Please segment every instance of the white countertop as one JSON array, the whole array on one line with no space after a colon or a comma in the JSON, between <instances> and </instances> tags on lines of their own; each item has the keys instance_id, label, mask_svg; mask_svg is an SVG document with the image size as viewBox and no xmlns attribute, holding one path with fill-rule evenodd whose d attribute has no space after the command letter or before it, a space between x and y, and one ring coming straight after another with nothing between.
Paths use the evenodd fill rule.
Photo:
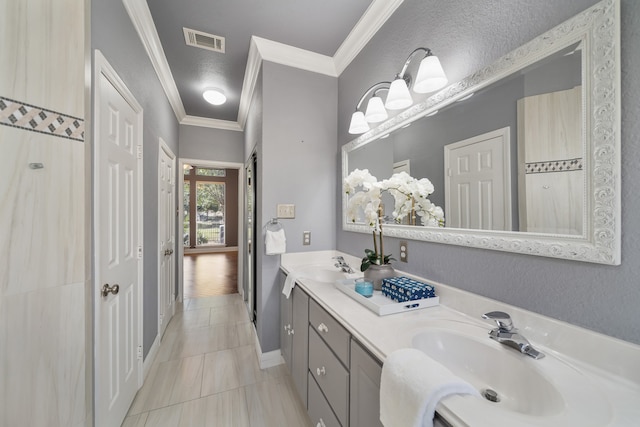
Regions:
<instances>
[{"instance_id":1,"label":"white countertop","mask_svg":"<svg viewBox=\"0 0 640 427\"><path fill-rule=\"evenodd\" d=\"M359 341L373 354L382 361L394 350L410 347L412 338L421 331L432 329L445 329L457 331L487 341L489 345L503 347L486 336L493 326L479 317L485 312L500 310L509 313L514 323L536 348L546 353L548 357L538 360L515 354L528 359L523 362L543 372L549 380L561 389L571 389L571 375L578 375L590 385L587 390L570 390L566 404L566 411L548 416L535 416L507 410L496 410L496 404L470 396L453 396L443 399L436 410L454 426L559 426L640 426L640 346L619 340L445 285L397 271L397 273L435 284L440 301L439 306L385 316L379 316L343 293L333 285L304 278L299 279L299 286L340 322ZM337 251L320 251L281 255L281 269L287 274L311 265L323 265L333 268L333 256L341 255L355 270L359 269L360 259Z\"/></svg>"}]
</instances>

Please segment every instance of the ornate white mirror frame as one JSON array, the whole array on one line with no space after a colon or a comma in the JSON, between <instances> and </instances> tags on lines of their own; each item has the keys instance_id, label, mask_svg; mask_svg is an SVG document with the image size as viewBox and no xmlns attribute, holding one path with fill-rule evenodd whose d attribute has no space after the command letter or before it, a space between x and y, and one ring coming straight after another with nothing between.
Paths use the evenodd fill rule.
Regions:
<instances>
[{"instance_id":1,"label":"ornate white mirror frame","mask_svg":"<svg viewBox=\"0 0 640 427\"><path fill-rule=\"evenodd\" d=\"M582 236L574 236L525 232L426 227L385 224L385 235L394 237L574 260L615 265L620 264L621 237L620 110L620 0L604 0L504 56L494 63L390 119L342 147L342 168L343 178L349 174L348 157L349 153L441 108L500 80L576 42L581 42L583 47L582 78L584 99L583 110L583 132L584 160L586 173L584 209L586 222ZM364 224L350 222L345 215L348 197L345 193L343 197L343 230L370 234L370 228Z\"/></svg>"}]
</instances>

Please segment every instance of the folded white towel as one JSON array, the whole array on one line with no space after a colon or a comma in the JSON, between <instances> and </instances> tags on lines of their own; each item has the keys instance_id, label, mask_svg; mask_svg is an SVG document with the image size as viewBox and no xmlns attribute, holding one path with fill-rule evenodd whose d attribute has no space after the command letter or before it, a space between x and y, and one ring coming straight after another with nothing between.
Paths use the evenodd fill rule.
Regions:
<instances>
[{"instance_id":1,"label":"folded white towel","mask_svg":"<svg viewBox=\"0 0 640 427\"><path fill-rule=\"evenodd\" d=\"M286 238L284 230L282 228L278 230L267 230L265 236L266 255L273 255L282 254L286 252Z\"/></svg>"},{"instance_id":2,"label":"folded white towel","mask_svg":"<svg viewBox=\"0 0 640 427\"><path fill-rule=\"evenodd\" d=\"M380 419L385 427L432 427L436 406L441 399L452 394L468 394L479 395L478 391L465 381L456 376L452 372L417 349L408 348L398 350L389 355L383 366L381 379L380 400Z\"/></svg>"},{"instance_id":3,"label":"folded white towel","mask_svg":"<svg viewBox=\"0 0 640 427\"><path fill-rule=\"evenodd\" d=\"M286 296L287 300L289 298L296 281L303 276L299 273L293 272L289 272L285 280L282 292L282 294Z\"/></svg>"}]
</instances>

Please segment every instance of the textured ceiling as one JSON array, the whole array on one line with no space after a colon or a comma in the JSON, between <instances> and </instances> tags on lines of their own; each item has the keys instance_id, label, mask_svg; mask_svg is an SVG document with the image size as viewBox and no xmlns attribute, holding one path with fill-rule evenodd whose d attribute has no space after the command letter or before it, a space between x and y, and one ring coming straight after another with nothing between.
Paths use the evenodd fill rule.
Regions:
<instances>
[{"instance_id":1,"label":"textured ceiling","mask_svg":"<svg viewBox=\"0 0 640 427\"><path fill-rule=\"evenodd\" d=\"M225 1L199 0L148 0L148 5L166 57L187 115L237 122L242 87L252 35L332 57L370 5L373 0L229 0ZM183 27L212 34L226 38L226 50L224 54L188 46L184 42ZM228 99L226 104L217 107L206 103L202 97L202 90L207 87L219 87L225 91Z\"/></svg>"}]
</instances>

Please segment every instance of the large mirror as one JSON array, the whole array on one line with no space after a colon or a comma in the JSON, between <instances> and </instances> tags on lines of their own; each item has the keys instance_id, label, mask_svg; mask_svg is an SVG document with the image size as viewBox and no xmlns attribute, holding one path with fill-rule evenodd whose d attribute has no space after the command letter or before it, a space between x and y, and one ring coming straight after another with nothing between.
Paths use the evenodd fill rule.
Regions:
<instances>
[{"instance_id":1,"label":"large mirror","mask_svg":"<svg viewBox=\"0 0 640 427\"><path fill-rule=\"evenodd\" d=\"M417 179L429 178L435 190L428 198L445 211L444 227L413 225L405 218L400 224L392 221L393 202L384 203L385 234L391 236L609 264L620 264L620 166L619 5L617 0L605 0L505 56L490 66L449 87L387 121L343 147L343 178L356 169L366 169L381 181L402 170ZM361 217L353 221L343 214L343 228L348 231L371 232ZM349 199L346 193L343 200L343 213Z\"/></svg>"}]
</instances>

